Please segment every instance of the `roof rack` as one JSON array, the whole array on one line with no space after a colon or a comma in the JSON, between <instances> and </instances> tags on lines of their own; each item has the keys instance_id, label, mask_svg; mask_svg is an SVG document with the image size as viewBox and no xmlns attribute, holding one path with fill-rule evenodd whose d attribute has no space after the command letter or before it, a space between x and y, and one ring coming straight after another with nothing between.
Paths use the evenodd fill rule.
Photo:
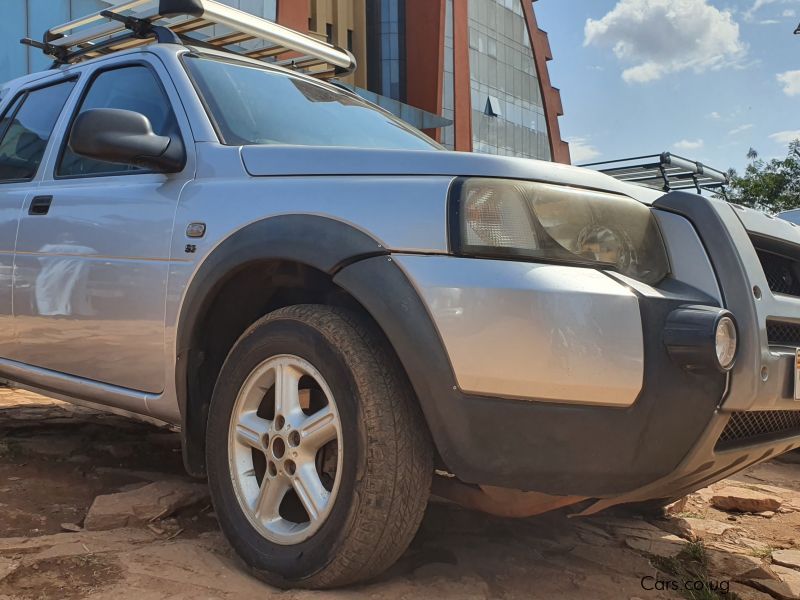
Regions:
<instances>
[{"instance_id":1,"label":"roof rack","mask_svg":"<svg viewBox=\"0 0 800 600\"><path fill-rule=\"evenodd\" d=\"M38 48L61 64L68 64L151 43L183 43L224 50L244 56L303 71L311 75L324 78L352 73L357 67L355 57L346 50L213 0L129 0L112 7L49 29L41 42L26 37L21 43Z\"/></svg>"},{"instance_id":2,"label":"roof rack","mask_svg":"<svg viewBox=\"0 0 800 600\"><path fill-rule=\"evenodd\" d=\"M659 154L585 164L580 166L595 169L622 181L642 185L667 192L678 190L696 190L699 195L704 191L722 191L729 182L727 174L698 162L666 152Z\"/></svg>"}]
</instances>

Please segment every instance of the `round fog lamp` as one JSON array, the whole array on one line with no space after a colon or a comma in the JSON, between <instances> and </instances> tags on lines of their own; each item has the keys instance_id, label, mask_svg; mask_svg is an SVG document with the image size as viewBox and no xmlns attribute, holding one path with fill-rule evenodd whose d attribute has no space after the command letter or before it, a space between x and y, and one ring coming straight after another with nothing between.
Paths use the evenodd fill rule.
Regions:
<instances>
[{"instance_id":1,"label":"round fog lamp","mask_svg":"<svg viewBox=\"0 0 800 600\"><path fill-rule=\"evenodd\" d=\"M724 316L718 322L716 328L715 339L717 360L721 368L726 371L731 369L734 363L737 347L737 336L735 324L730 317Z\"/></svg>"}]
</instances>

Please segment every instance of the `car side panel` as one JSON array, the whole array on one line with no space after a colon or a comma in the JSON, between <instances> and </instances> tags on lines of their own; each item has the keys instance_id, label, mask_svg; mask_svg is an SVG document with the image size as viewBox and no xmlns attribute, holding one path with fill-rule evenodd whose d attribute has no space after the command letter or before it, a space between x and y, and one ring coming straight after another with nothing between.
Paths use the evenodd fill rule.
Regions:
<instances>
[{"instance_id":1,"label":"car side panel","mask_svg":"<svg viewBox=\"0 0 800 600\"><path fill-rule=\"evenodd\" d=\"M180 187L154 179L161 176L106 177L108 187L86 180L45 184L39 191L54 197L49 215L22 217L16 257L15 311L18 331L27 340L18 347L13 358L20 362L136 390L160 393L164 384L164 303L169 264L169 239Z\"/></svg>"}]
</instances>

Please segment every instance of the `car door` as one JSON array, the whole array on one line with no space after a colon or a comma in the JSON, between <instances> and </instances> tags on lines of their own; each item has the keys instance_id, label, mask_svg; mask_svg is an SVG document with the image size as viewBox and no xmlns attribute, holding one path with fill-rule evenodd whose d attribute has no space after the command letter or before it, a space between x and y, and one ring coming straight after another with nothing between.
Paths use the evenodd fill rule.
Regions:
<instances>
[{"instance_id":1,"label":"car door","mask_svg":"<svg viewBox=\"0 0 800 600\"><path fill-rule=\"evenodd\" d=\"M166 175L132 167L84 158L73 153L67 144L74 119L87 109L110 108L130 110L147 115L156 134L190 138L185 115L178 110L178 96L163 66L154 58L142 58L87 73L86 82L70 120L64 124L60 147L53 150L37 195L41 205L28 202L21 217L15 255L17 275L14 287L14 309L18 338L16 359L33 366L134 390L157 393L165 388L165 308L173 222L181 188L193 174L192 159L182 173ZM191 154L190 144L183 144Z\"/></svg>"},{"instance_id":2,"label":"car door","mask_svg":"<svg viewBox=\"0 0 800 600\"><path fill-rule=\"evenodd\" d=\"M14 271L14 253L20 210L27 200L34 196L40 180L39 168L56 122L75 84L75 79L61 80L21 90L8 99L0 116L0 358L10 358L14 356L15 334L12 299Z\"/></svg>"}]
</instances>

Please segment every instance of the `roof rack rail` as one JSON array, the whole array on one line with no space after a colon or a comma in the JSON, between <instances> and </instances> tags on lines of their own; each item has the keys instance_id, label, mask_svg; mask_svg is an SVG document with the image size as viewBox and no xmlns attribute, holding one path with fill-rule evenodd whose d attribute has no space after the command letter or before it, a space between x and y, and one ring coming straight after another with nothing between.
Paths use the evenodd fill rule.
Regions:
<instances>
[{"instance_id":1,"label":"roof rack rail","mask_svg":"<svg viewBox=\"0 0 800 600\"><path fill-rule=\"evenodd\" d=\"M25 38L21 43L38 48L61 64L67 64L151 43L184 43L213 48L303 71L310 75L325 78L353 73L357 65L354 56L348 51L288 28L223 4L216 0L129 0L109 8L49 29L41 42ZM246 42L266 42L263 46L244 48L240 45ZM226 33L220 34L215 26L222 26Z\"/></svg>"},{"instance_id":2,"label":"roof rack rail","mask_svg":"<svg viewBox=\"0 0 800 600\"><path fill-rule=\"evenodd\" d=\"M667 192L677 190L695 190L699 194L705 191L723 191L730 182L726 173L703 164L668 152L658 154L584 164L580 166L594 169L620 180L649 187Z\"/></svg>"}]
</instances>

